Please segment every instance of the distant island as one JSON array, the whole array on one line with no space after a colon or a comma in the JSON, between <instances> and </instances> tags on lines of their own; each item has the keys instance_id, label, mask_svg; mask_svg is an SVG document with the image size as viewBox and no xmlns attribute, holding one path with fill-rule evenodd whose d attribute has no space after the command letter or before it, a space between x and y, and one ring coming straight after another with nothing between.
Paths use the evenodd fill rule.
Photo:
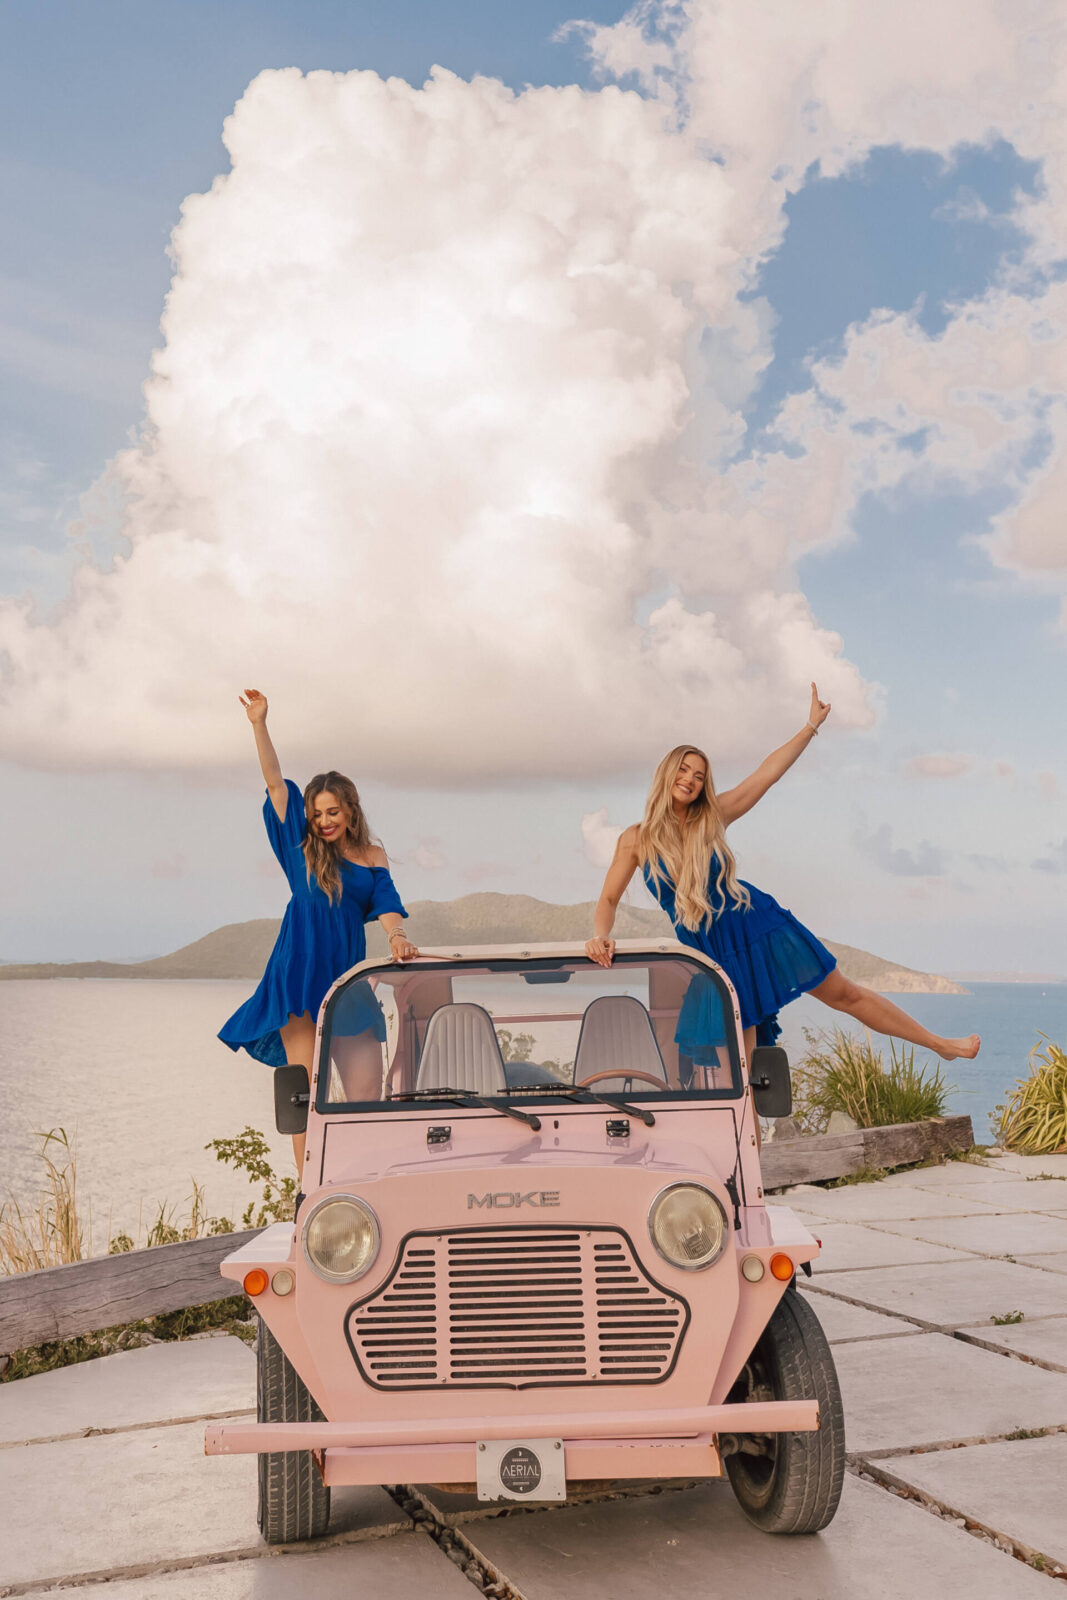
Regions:
<instances>
[{"instance_id":1,"label":"distant island","mask_svg":"<svg viewBox=\"0 0 1067 1600\"><path fill-rule=\"evenodd\" d=\"M410 904L409 928L414 941L427 947L584 941L592 925L594 902L557 906L529 896L485 892L467 895L451 901L417 901ZM12 963L0 967L0 980L78 978L162 979L259 979L279 929L279 920L271 918L226 925L168 955L137 962ZM965 986L944 977L914 970L852 947L826 940L846 976L883 993L967 993ZM672 934L670 924L659 910L621 906L614 931L620 939L661 939ZM386 954L386 942L377 923L368 928L368 954Z\"/></svg>"}]
</instances>

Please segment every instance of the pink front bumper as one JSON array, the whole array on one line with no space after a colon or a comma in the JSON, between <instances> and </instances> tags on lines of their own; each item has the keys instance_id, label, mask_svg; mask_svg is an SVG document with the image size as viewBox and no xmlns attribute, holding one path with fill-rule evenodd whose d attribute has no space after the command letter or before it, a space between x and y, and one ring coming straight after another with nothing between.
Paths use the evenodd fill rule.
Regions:
<instances>
[{"instance_id":1,"label":"pink front bumper","mask_svg":"<svg viewBox=\"0 0 1067 1600\"><path fill-rule=\"evenodd\" d=\"M727 1433L814 1431L820 1426L817 1401L730 1404L623 1414L605 1412L441 1419L436 1422L264 1424L210 1425L205 1432L205 1451L208 1455L310 1450L320 1454L327 1484L375 1484L398 1481L471 1482L476 1478L476 1444L480 1440L562 1438L568 1479L718 1476L722 1473L715 1437Z\"/></svg>"}]
</instances>

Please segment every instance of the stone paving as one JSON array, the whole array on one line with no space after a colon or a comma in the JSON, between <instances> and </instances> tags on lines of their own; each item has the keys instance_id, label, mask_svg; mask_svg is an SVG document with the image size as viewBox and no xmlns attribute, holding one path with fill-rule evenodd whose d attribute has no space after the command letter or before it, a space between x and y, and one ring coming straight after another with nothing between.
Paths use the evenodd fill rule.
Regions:
<instances>
[{"instance_id":1,"label":"stone paving","mask_svg":"<svg viewBox=\"0 0 1067 1600\"><path fill-rule=\"evenodd\" d=\"M380 1489L335 1491L329 1536L312 1547L269 1552L255 1530L255 1458L205 1458L202 1452L203 1419L248 1415L254 1406L255 1368L251 1350L227 1336L154 1346L0 1386L0 1595L97 1595L123 1600L288 1600L295 1596L455 1600L482 1593L520 1600L572 1600L584 1594L650 1600L665 1591L751 1600L881 1600L888 1586L912 1600L1056 1600L1067 1566L1067 1157L1004 1157L981 1165L957 1162L829 1191L802 1185L786 1198L824 1243L814 1277L802 1285L833 1346L844 1395L850 1464L840 1511L828 1529L812 1539L763 1536L744 1520L726 1483L634 1487L621 1494L590 1493L553 1508L489 1506L424 1488L393 1496Z\"/></svg>"}]
</instances>

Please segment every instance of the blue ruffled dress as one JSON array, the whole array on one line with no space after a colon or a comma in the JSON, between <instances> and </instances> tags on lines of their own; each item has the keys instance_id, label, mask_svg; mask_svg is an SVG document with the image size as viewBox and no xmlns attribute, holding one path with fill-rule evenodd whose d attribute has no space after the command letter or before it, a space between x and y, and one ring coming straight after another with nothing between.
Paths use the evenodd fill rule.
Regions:
<instances>
[{"instance_id":1,"label":"blue ruffled dress","mask_svg":"<svg viewBox=\"0 0 1067 1600\"><path fill-rule=\"evenodd\" d=\"M256 1059L274 1068L287 1064L279 1030L291 1016L317 1015L323 999L337 977L366 957L365 923L391 911L407 916L388 869L341 862L342 895L334 905L313 877L309 883L302 847L306 832L305 808L301 792L291 780L286 781L288 800L284 822L279 820L268 794L263 810L268 839L290 885L291 897L260 984L252 997L233 1014L218 1035L233 1050L244 1048ZM377 1038L385 1039L384 1019L369 985L359 984L346 991L343 1024L337 1031L352 1035L372 1028Z\"/></svg>"},{"instance_id":2,"label":"blue ruffled dress","mask_svg":"<svg viewBox=\"0 0 1067 1600\"><path fill-rule=\"evenodd\" d=\"M809 930L769 895L745 882L751 898L750 908L738 908L715 888L721 863L713 856L709 880L709 898L715 910L698 930L687 929L677 918L674 886L668 875L658 882L646 864L644 875L648 888L672 921L678 940L710 957L723 969L737 992L743 1028L755 1027L757 1045L773 1044L781 1031L777 1015L780 1008L822 983L836 965L836 958ZM711 1059L709 1053L726 1039L725 1015L713 981L696 977L685 996L678 1024L677 1043L695 1062Z\"/></svg>"}]
</instances>

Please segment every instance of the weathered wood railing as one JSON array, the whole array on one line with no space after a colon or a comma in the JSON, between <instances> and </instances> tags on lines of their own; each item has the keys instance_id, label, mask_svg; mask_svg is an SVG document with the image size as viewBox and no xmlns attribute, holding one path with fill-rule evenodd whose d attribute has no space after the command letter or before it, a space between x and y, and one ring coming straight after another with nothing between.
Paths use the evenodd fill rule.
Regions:
<instances>
[{"instance_id":1,"label":"weathered wood railing","mask_svg":"<svg viewBox=\"0 0 1067 1600\"><path fill-rule=\"evenodd\" d=\"M218 1274L222 1258L255 1236L252 1230L83 1261L37 1272L0 1277L0 1353L6 1353L217 1300L234 1293L236 1286ZM809 1138L796 1138L766 1143L762 1153L763 1181L767 1190L843 1177L865 1169L896 1167L970 1148L974 1141L970 1118L963 1115L944 1119Z\"/></svg>"}]
</instances>

